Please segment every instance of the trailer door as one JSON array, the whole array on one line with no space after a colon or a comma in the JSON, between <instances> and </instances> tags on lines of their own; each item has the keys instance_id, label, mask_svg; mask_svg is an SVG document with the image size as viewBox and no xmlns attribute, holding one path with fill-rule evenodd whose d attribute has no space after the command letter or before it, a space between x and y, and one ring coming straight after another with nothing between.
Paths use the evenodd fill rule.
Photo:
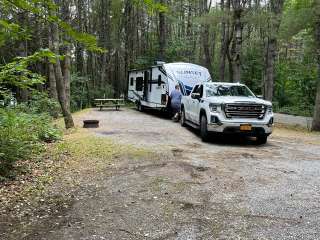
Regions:
<instances>
[{"instance_id":1,"label":"trailer door","mask_svg":"<svg viewBox=\"0 0 320 240\"><path fill-rule=\"evenodd\" d=\"M145 71L144 74L144 85L143 83L144 87L143 98L145 101L148 101L148 85L150 76L150 72L149 71Z\"/></svg>"}]
</instances>

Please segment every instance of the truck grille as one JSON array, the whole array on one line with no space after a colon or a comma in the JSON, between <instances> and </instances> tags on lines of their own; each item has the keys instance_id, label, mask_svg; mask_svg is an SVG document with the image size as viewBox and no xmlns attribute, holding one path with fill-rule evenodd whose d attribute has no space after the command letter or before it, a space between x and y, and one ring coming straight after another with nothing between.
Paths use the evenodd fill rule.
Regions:
<instances>
[{"instance_id":1,"label":"truck grille","mask_svg":"<svg viewBox=\"0 0 320 240\"><path fill-rule=\"evenodd\" d=\"M225 114L227 118L250 118L263 119L264 116L266 111L266 107L264 105L260 104L249 104L241 103L238 103L234 104L226 104L224 108Z\"/></svg>"}]
</instances>

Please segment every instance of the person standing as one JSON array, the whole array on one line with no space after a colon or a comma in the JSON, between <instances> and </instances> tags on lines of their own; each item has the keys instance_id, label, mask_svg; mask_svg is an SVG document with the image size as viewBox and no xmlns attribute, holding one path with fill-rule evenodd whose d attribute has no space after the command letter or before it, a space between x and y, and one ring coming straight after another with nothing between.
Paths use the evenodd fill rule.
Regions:
<instances>
[{"instance_id":1,"label":"person standing","mask_svg":"<svg viewBox=\"0 0 320 240\"><path fill-rule=\"evenodd\" d=\"M180 90L180 86L178 84L174 87L176 88L171 92L170 96L171 102L171 107L174 115L173 120L177 121L179 120L179 116L181 107L181 103L182 95Z\"/></svg>"}]
</instances>

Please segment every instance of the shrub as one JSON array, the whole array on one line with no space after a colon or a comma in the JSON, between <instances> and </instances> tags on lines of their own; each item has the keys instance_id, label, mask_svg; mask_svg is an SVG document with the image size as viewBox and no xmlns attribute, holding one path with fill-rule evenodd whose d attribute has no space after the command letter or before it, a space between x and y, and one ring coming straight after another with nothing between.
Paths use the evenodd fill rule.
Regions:
<instances>
[{"instance_id":1,"label":"shrub","mask_svg":"<svg viewBox=\"0 0 320 240\"><path fill-rule=\"evenodd\" d=\"M16 107L21 111L27 113L42 114L44 113L49 115L52 117L57 118L59 115L60 111L60 107L58 102L48 97L49 96L45 93L37 92L33 92L32 97L28 102L20 104Z\"/></svg>"},{"instance_id":2,"label":"shrub","mask_svg":"<svg viewBox=\"0 0 320 240\"><path fill-rule=\"evenodd\" d=\"M57 140L60 136L60 132L51 124L51 120L48 115L42 114L29 114L17 110L0 108L0 178L8 177L13 169L17 160L24 160L33 156L31 155L38 153L43 149L43 145L40 143L44 141L49 142Z\"/></svg>"}]
</instances>

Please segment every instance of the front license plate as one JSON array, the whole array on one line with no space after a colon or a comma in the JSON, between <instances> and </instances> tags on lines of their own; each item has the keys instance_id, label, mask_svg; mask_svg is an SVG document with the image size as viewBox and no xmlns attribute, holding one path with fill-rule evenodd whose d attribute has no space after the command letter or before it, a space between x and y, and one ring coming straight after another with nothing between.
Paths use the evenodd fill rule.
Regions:
<instances>
[{"instance_id":1,"label":"front license plate","mask_svg":"<svg viewBox=\"0 0 320 240\"><path fill-rule=\"evenodd\" d=\"M244 124L246 125L240 125L240 131L251 131L252 129L252 125L248 124Z\"/></svg>"}]
</instances>

